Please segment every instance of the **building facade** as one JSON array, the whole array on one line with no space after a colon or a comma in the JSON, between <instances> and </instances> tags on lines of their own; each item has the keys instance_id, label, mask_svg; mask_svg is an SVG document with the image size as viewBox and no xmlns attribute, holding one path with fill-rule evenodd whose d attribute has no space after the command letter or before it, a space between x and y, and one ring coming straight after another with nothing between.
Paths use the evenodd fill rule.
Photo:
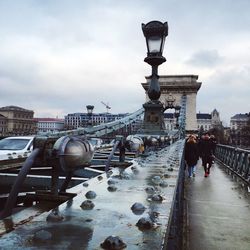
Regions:
<instances>
[{"instance_id":1,"label":"building facade","mask_svg":"<svg viewBox=\"0 0 250 250\"><path fill-rule=\"evenodd\" d=\"M174 115L174 113L164 113L164 119L166 130L172 130L176 128L177 121Z\"/></svg>"},{"instance_id":2,"label":"building facade","mask_svg":"<svg viewBox=\"0 0 250 250\"><path fill-rule=\"evenodd\" d=\"M231 116L230 123L230 129L233 130L239 130L243 128L245 126L246 126L250 118L250 111L249 113L241 114L242 113L238 114L237 114L232 117Z\"/></svg>"},{"instance_id":3,"label":"building facade","mask_svg":"<svg viewBox=\"0 0 250 250\"><path fill-rule=\"evenodd\" d=\"M6 135L8 130L7 131L8 125L8 121L6 117L0 114L0 136L4 136Z\"/></svg>"},{"instance_id":4,"label":"building facade","mask_svg":"<svg viewBox=\"0 0 250 250\"><path fill-rule=\"evenodd\" d=\"M220 115L218 111L215 109L210 113L212 114L206 113L197 113L197 123L198 131L203 130L204 132L216 128L220 128L222 127L222 123L220 119Z\"/></svg>"},{"instance_id":5,"label":"building facade","mask_svg":"<svg viewBox=\"0 0 250 250\"><path fill-rule=\"evenodd\" d=\"M197 113L197 123L198 131L203 130L203 131L207 131L212 128L212 121L211 117L212 118L211 114L207 113Z\"/></svg>"},{"instance_id":6,"label":"building facade","mask_svg":"<svg viewBox=\"0 0 250 250\"><path fill-rule=\"evenodd\" d=\"M237 114L230 118L230 132L231 144L235 146L245 147L249 149L250 149L250 111L249 113L241 114Z\"/></svg>"},{"instance_id":7,"label":"building facade","mask_svg":"<svg viewBox=\"0 0 250 250\"><path fill-rule=\"evenodd\" d=\"M64 119L52 118L34 118L34 119L36 123L36 130L38 134L49 132L53 132L51 133L58 132L64 130Z\"/></svg>"},{"instance_id":8,"label":"building facade","mask_svg":"<svg viewBox=\"0 0 250 250\"><path fill-rule=\"evenodd\" d=\"M28 110L17 106L7 106L5 107L1 107L0 110L0 114L5 117L6 117L7 121L7 128L6 135L30 135L35 133L35 123L33 119L34 113L32 110Z\"/></svg>"},{"instance_id":9,"label":"building facade","mask_svg":"<svg viewBox=\"0 0 250 250\"><path fill-rule=\"evenodd\" d=\"M217 127L221 127L222 125L222 121L221 123L219 112L215 109L210 113L212 114L206 113L200 113L200 112L196 114L197 126L197 131L201 131L205 132ZM166 127L167 130L171 130L175 128L176 128L176 123L177 121L174 115L174 113L164 113L164 119ZM189 115L187 112L187 116Z\"/></svg>"},{"instance_id":10,"label":"building facade","mask_svg":"<svg viewBox=\"0 0 250 250\"><path fill-rule=\"evenodd\" d=\"M90 125L92 125L92 126L101 124L117 120L122 118L128 115L128 113L119 114L103 113L93 113L91 116L86 113L73 113L65 116L64 122L65 126L65 129L75 129L81 127L86 127Z\"/></svg>"}]
</instances>

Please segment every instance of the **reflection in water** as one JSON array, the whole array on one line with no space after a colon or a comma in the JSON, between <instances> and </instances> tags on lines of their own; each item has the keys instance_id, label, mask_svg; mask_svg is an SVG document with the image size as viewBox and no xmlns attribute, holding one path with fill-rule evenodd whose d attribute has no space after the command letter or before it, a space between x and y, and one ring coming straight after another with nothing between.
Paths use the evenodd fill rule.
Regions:
<instances>
[{"instance_id":1,"label":"reflection in water","mask_svg":"<svg viewBox=\"0 0 250 250\"><path fill-rule=\"evenodd\" d=\"M74 225L65 223L66 224L57 224L46 227L35 232L34 233L31 239L28 240L27 244L30 247L34 247L44 249L54 249L55 246L57 250L58 249L87 249L89 241L92 239L93 231L91 228L86 227L82 227L78 225Z\"/></svg>"}]
</instances>

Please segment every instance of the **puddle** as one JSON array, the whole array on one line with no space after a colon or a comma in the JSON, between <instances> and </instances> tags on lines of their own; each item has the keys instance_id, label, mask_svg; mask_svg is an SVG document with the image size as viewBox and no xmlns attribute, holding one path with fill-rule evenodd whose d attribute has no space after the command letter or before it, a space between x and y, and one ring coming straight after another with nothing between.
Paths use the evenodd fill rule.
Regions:
<instances>
[{"instance_id":1,"label":"puddle","mask_svg":"<svg viewBox=\"0 0 250 250\"><path fill-rule=\"evenodd\" d=\"M82 227L78 225L66 224L55 224L35 231L31 237L27 241L27 247L35 247L44 249L53 249L54 246L57 249L85 249L88 245L89 242L92 238L93 230L87 227ZM46 235L46 237L43 236Z\"/></svg>"}]
</instances>

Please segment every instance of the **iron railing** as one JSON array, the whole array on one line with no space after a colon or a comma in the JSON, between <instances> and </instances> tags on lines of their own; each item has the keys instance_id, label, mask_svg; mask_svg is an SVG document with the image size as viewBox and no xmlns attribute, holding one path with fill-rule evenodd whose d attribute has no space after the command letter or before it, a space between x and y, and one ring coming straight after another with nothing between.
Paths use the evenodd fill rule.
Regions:
<instances>
[{"instance_id":1,"label":"iron railing","mask_svg":"<svg viewBox=\"0 0 250 250\"><path fill-rule=\"evenodd\" d=\"M250 151L226 145L217 144L216 148L215 155L217 159L218 160L235 174L245 181L249 184L250 184Z\"/></svg>"},{"instance_id":2,"label":"iron railing","mask_svg":"<svg viewBox=\"0 0 250 250\"><path fill-rule=\"evenodd\" d=\"M168 234L166 234L167 239L165 241L163 248L165 250L183 249L184 231L184 190L185 170L184 149L185 145L185 141L183 140L182 140L178 151L179 157L180 168L179 168L177 184L175 192L174 200L172 204L172 208L171 221Z\"/></svg>"}]
</instances>

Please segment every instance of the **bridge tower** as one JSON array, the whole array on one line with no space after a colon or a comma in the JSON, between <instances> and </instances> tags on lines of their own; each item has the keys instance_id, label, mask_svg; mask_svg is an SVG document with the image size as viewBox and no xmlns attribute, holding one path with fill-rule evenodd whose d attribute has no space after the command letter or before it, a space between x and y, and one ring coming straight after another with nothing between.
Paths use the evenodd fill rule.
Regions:
<instances>
[{"instance_id":1,"label":"bridge tower","mask_svg":"<svg viewBox=\"0 0 250 250\"><path fill-rule=\"evenodd\" d=\"M192 132L197 131L196 105L196 99L197 93L200 88L202 83L197 81L198 79L198 75L160 75L159 80L160 87L161 93L160 100L165 106L167 97L171 94L175 99L175 105L181 105L181 96L186 95L187 102L186 105L186 132ZM146 83L141 83L146 92L146 101L150 100L147 95L147 91L149 86L150 81L150 77L146 77Z\"/></svg>"}]
</instances>

